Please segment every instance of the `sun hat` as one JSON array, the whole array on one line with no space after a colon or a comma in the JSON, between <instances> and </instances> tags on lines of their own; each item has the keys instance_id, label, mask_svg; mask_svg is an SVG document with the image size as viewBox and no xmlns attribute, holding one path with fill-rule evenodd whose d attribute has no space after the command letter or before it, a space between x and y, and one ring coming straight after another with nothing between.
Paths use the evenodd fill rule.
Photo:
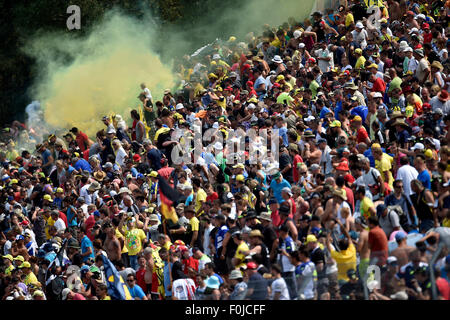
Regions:
<instances>
[{"instance_id":1,"label":"sun hat","mask_svg":"<svg viewBox=\"0 0 450 320\"><path fill-rule=\"evenodd\" d=\"M272 58L272 62L277 63L283 63L283 61L279 55L275 55L273 59Z\"/></svg>"},{"instance_id":2,"label":"sun hat","mask_svg":"<svg viewBox=\"0 0 450 320\"><path fill-rule=\"evenodd\" d=\"M344 189L336 188L337 189L333 190L333 195L336 196L337 196L344 200L348 200L347 199L346 191Z\"/></svg>"},{"instance_id":3,"label":"sun hat","mask_svg":"<svg viewBox=\"0 0 450 320\"><path fill-rule=\"evenodd\" d=\"M232 270L229 276L230 281L231 280L234 280L243 278L243 276L241 272L242 271L236 270Z\"/></svg>"}]
</instances>

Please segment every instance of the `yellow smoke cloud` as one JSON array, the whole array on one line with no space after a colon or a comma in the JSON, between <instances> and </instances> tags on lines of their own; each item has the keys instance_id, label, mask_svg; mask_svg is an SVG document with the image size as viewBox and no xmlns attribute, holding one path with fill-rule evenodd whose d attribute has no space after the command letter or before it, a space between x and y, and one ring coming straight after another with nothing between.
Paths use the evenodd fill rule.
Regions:
<instances>
[{"instance_id":1,"label":"yellow smoke cloud","mask_svg":"<svg viewBox=\"0 0 450 320\"><path fill-rule=\"evenodd\" d=\"M39 67L45 71L37 80L34 89L34 96L40 101L45 113L45 119L48 124L57 128L69 128L76 126L92 137L95 132L105 127L101 121L101 117L113 113L120 114L130 125L130 111L141 104L137 97L140 92L140 85L143 81L150 89L154 98L161 96L164 89L173 87L175 80L170 68L163 64L156 53L152 52L151 47L153 36L149 26L145 26L132 19L117 13L113 13L106 16L103 22L98 25L85 39L74 38L69 32L57 35L48 35L35 38L29 50L32 55L37 58ZM62 53L73 59L68 63L55 59Z\"/></svg>"}]
</instances>

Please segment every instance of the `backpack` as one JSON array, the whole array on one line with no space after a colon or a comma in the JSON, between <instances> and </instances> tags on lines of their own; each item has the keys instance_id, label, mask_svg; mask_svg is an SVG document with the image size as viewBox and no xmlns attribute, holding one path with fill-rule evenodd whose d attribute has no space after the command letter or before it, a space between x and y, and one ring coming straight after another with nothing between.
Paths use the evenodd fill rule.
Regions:
<instances>
[{"instance_id":1,"label":"backpack","mask_svg":"<svg viewBox=\"0 0 450 320\"><path fill-rule=\"evenodd\" d=\"M392 206L387 206L388 211L389 219L391 219L390 217L391 211L394 211L398 215L401 228L406 229L405 227L408 225L408 219L405 213L402 208L398 205L390 205ZM392 220L391 223L392 225Z\"/></svg>"}]
</instances>

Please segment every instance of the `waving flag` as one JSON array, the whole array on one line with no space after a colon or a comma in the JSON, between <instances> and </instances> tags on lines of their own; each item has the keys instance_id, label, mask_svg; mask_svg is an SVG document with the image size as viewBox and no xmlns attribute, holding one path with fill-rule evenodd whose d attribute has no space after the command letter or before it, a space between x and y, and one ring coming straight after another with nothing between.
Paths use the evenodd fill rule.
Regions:
<instances>
[{"instance_id":1,"label":"waving flag","mask_svg":"<svg viewBox=\"0 0 450 320\"><path fill-rule=\"evenodd\" d=\"M160 193L161 207L161 212L165 218L173 221L173 223L177 223L178 219L177 215L173 206L173 205L177 203L181 195L177 190L170 186L166 179L160 176L159 175L159 180L158 184Z\"/></svg>"},{"instance_id":2,"label":"waving flag","mask_svg":"<svg viewBox=\"0 0 450 320\"><path fill-rule=\"evenodd\" d=\"M104 270L106 278L106 282L108 290L108 294L116 299L121 300L133 300L125 283L115 267L109 259L103 254L102 255Z\"/></svg>"}]
</instances>

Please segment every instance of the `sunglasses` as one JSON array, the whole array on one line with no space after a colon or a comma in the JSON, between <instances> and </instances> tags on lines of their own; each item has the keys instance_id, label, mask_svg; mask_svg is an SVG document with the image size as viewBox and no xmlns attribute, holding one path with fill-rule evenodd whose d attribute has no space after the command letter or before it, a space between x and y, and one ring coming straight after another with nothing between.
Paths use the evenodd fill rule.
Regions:
<instances>
[{"instance_id":1,"label":"sunglasses","mask_svg":"<svg viewBox=\"0 0 450 320\"><path fill-rule=\"evenodd\" d=\"M127 279L127 282L134 282L136 280L132 279Z\"/></svg>"}]
</instances>

